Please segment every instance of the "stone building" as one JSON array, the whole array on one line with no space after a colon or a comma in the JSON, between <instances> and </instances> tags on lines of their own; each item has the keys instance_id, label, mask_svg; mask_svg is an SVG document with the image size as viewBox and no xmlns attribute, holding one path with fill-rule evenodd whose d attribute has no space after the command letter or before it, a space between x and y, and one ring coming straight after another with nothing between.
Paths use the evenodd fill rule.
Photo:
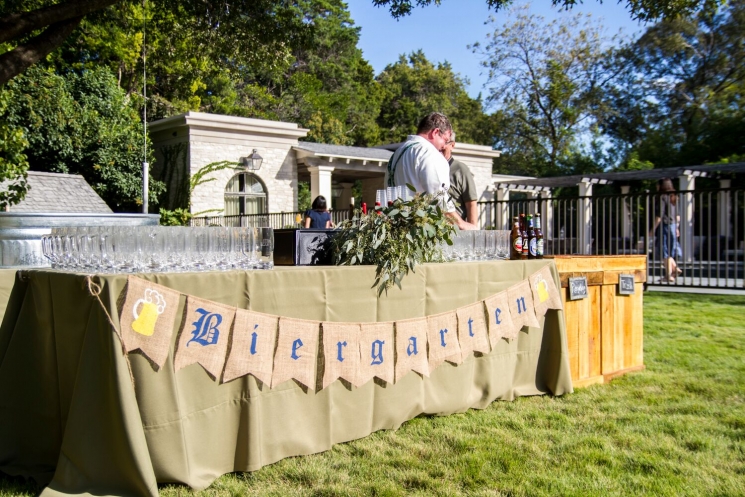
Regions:
<instances>
[{"instance_id":1,"label":"stone building","mask_svg":"<svg viewBox=\"0 0 745 497\"><path fill-rule=\"evenodd\" d=\"M311 197L322 195L335 200L338 206L348 206L352 195L352 186L357 179L363 184L363 201L373 206L376 190L384 186L385 165L398 144L375 148L355 147L301 142L308 131L293 123L192 112L149 123L149 132L154 145L156 161L152 169L152 176L167 183L168 190L160 205L166 208L189 208L189 182L205 166L225 161L232 163L217 168L202 179L210 179L195 187L191 195L190 211L196 215L227 215L287 212L297 211L297 197L298 181L308 181L311 186ZM495 177L491 174L493 158L501 154L490 147L458 143L453 155L468 165L473 172L481 200L493 200ZM258 170L247 168L248 159L254 151L263 159Z\"/></svg>"}]
</instances>

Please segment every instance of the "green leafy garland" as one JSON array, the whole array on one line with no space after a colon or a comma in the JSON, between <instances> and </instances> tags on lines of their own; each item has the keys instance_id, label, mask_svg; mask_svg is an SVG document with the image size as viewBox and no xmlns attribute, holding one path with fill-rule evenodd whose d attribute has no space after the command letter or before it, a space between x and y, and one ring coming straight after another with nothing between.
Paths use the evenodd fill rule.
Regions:
<instances>
[{"instance_id":1,"label":"green leafy garland","mask_svg":"<svg viewBox=\"0 0 745 497\"><path fill-rule=\"evenodd\" d=\"M377 286L379 296L395 284L400 288L403 277L415 268L417 264L443 261L441 246L442 242L452 245L452 237L458 229L449 219L441 209L442 195L416 194L413 199L405 201L396 200L391 207L378 207L363 215L360 210L355 211L355 218L340 223L340 231L332 238L336 265L377 265L376 277L373 287ZM406 185L413 191L413 187Z\"/></svg>"}]
</instances>

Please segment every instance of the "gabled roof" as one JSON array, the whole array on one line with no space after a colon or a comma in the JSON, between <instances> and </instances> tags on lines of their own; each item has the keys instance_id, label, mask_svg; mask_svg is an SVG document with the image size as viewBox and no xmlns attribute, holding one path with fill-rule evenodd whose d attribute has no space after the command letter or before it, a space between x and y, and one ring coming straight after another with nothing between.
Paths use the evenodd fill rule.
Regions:
<instances>
[{"instance_id":1,"label":"gabled roof","mask_svg":"<svg viewBox=\"0 0 745 497\"><path fill-rule=\"evenodd\" d=\"M25 199L18 204L10 207L10 212L63 213L112 213L111 209L80 175L29 171L28 176L29 189Z\"/></svg>"}]
</instances>

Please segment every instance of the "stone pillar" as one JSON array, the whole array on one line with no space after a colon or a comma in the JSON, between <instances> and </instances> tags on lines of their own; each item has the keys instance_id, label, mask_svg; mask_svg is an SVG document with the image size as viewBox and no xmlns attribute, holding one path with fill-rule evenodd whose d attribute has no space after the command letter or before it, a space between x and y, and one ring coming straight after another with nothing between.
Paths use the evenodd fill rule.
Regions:
<instances>
[{"instance_id":1,"label":"stone pillar","mask_svg":"<svg viewBox=\"0 0 745 497\"><path fill-rule=\"evenodd\" d=\"M577 216L578 237L577 253L582 254L591 255L592 251L592 193L593 185L591 182L583 181L579 183L579 197L580 195Z\"/></svg>"},{"instance_id":2,"label":"stone pillar","mask_svg":"<svg viewBox=\"0 0 745 497\"><path fill-rule=\"evenodd\" d=\"M509 206L507 202L509 201L510 192L509 188L499 187L496 192L497 193L496 198L497 202L496 209L495 223L497 223L497 229L501 229L503 230L512 228L509 216Z\"/></svg>"},{"instance_id":3,"label":"stone pillar","mask_svg":"<svg viewBox=\"0 0 745 497\"><path fill-rule=\"evenodd\" d=\"M680 241L682 252L682 260L689 262L693 260L693 247L694 198L695 182L695 176L689 174L685 174L678 177L680 194L678 202L679 206L680 224Z\"/></svg>"},{"instance_id":4,"label":"stone pillar","mask_svg":"<svg viewBox=\"0 0 745 497\"><path fill-rule=\"evenodd\" d=\"M628 238L630 239L632 231L631 228L632 225L631 220L630 198L626 196L630 191L630 185L623 185L620 187L622 196L622 208L621 231L621 235L624 239ZM631 244L635 244L635 240L631 240ZM624 249L626 244L624 240Z\"/></svg>"},{"instance_id":5,"label":"stone pillar","mask_svg":"<svg viewBox=\"0 0 745 497\"><path fill-rule=\"evenodd\" d=\"M545 246L549 246L549 243L553 243L553 209L552 192L549 190L541 190L540 194L541 200L541 211L542 224L541 228L544 236L544 242Z\"/></svg>"},{"instance_id":6,"label":"stone pillar","mask_svg":"<svg viewBox=\"0 0 745 497\"><path fill-rule=\"evenodd\" d=\"M731 179L721 179L719 180L721 192L720 190L717 195L718 213L718 235L725 235L729 241L731 233L731 192L727 190L731 187Z\"/></svg>"},{"instance_id":7,"label":"stone pillar","mask_svg":"<svg viewBox=\"0 0 745 497\"><path fill-rule=\"evenodd\" d=\"M335 167L329 166L322 166L308 166L311 178L311 203L319 195L323 195L326 199L328 207L331 208L332 198L332 173Z\"/></svg>"}]
</instances>

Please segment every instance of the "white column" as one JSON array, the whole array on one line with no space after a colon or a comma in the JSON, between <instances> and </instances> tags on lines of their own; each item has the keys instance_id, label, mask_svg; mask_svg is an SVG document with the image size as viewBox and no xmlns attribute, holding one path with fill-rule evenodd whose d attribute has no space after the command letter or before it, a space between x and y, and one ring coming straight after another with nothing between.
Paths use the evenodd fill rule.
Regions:
<instances>
[{"instance_id":1,"label":"white column","mask_svg":"<svg viewBox=\"0 0 745 497\"><path fill-rule=\"evenodd\" d=\"M338 184L343 188L342 193L337 202L337 209L349 209L350 204L353 200L352 188L355 183L343 182Z\"/></svg>"},{"instance_id":2,"label":"white column","mask_svg":"<svg viewBox=\"0 0 745 497\"><path fill-rule=\"evenodd\" d=\"M542 190L540 193L541 201L541 212L542 224L541 228L544 236L544 243L547 247L548 243L553 243L553 211L552 192L549 190Z\"/></svg>"},{"instance_id":3,"label":"white column","mask_svg":"<svg viewBox=\"0 0 745 497\"><path fill-rule=\"evenodd\" d=\"M627 197L622 197L622 204L621 235L624 239L631 237L631 215L630 202L631 200ZM630 191L630 185L623 185L620 187L622 195L628 195ZM632 244L636 241L631 240Z\"/></svg>"},{"instance_id":4,"label":"white column","mask_svg":"<svg viewBox=\"0 0 745 497\"><path fill-rule=\"evenodd\" d=\"M680 231L680 241L682 252L682 259L689 262L693 260L693 232L694 210L694 204L695 176L687 174L678 177L679 183L679 190L682 192L679 199Z\"/></svg>"},{"instance_id":5,"label":"white column","mask_svg":"<svg viewBox=\"0 0 745 497\"><path fill-rule=\"evenodd\" d=\"M497 194L496 198L498 202L504 202L502 203L497 203L496 222L500 224L496 225L498 229L511 229L512 227L509 216L509 206L507 203L509 200L510 192L509 188L499 187L496 192Z\"/></svg>"},{"instance_id":6,"label":"white column","mask_svg":"<svg viewBox=\"0 0 745 497\"><path fill-rule=\"evenodd\" d=\"M731 213L731 193L728 191L721 191L717 193L718 213L718 235L725 235L729 241L731 233L730 229ZM720 189L725 190L731 187L731 179L719 179Z\"/></svg>"},{"instance_id":7,"label":"white column","mask_svg":"<svg viewBox=\"0 0 745 497\"><path fill-rule=\"evenodd\" d=\"M319 195L323 195L326 199L328 208L331 208L332 198L332 173L335 167L329 166L308 166L311 178L311 202Z\"/></svg>"},{"instance_id":8,"label":"white column","mask_svg":"<svg viewBox=\"0 0 745 497\"><path fill-rule=\"evenodd\" d=\"M578 227L578 253L583 254L590 255L592 248L592 190L593 184L590 182L583 181L579 183L579 193L580 197L586 197L579 200L577 225Z\"/></svg>"}]
</instances>

